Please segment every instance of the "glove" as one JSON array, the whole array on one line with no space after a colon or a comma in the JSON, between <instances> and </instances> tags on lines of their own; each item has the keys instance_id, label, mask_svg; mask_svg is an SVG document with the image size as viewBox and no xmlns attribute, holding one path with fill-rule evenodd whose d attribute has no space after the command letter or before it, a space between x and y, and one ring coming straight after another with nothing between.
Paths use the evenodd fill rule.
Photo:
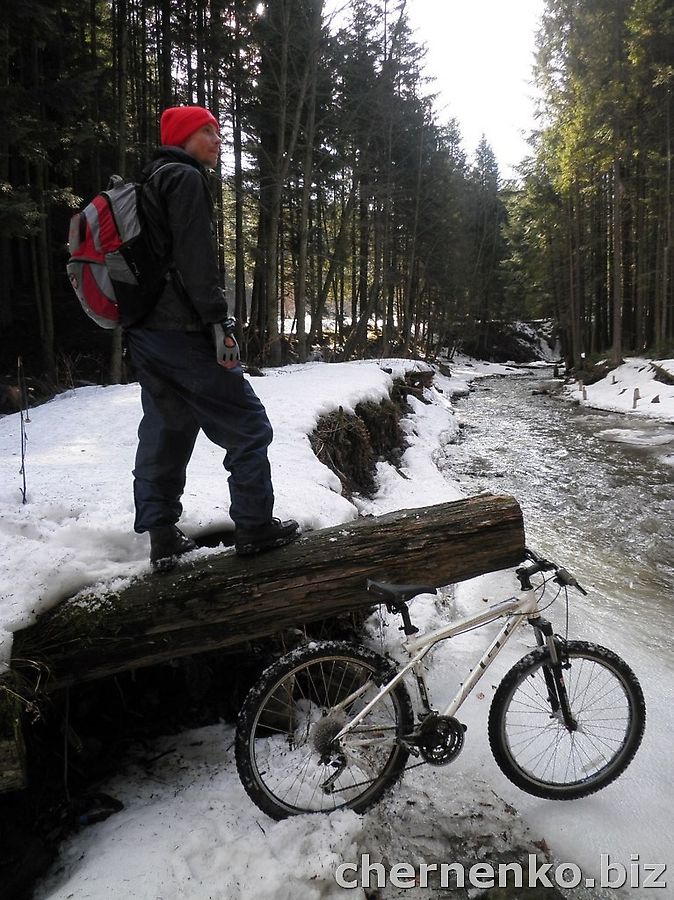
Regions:
<instances>
[{"instance_id":1,"label":"glove","mask_svg":"<svg viewBox=\"0 0 674 900\"><path fill-rule=\"evenodd\" d=\"M236 325L236 321L233 317L229 317L222 322L213 324L212 327L218 364L228 369L233 368L239 364L240 360L240 353L239 346L234 335Z\"/></svg>"}]
</instances>

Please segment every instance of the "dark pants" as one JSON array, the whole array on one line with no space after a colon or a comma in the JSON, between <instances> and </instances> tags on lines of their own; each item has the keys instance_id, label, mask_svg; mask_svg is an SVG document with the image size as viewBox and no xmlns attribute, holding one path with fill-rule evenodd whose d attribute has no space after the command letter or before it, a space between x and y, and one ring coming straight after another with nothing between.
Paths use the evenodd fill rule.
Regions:
<instances>
[{"instance_id":1,"label":"dark pants","mask_svg":"<svg viewBox=\"0 0 674 900\"><path fill-rule=\"evenodd\" d=\"M271 520L274 499L267 449L272 439L272 429L263 405L243 375L241 365L230 371L217 364L213 345L208 334L152 330L132 328L126 334L129 355L142 389L141 397L144 414L138 430L139 441L134 469L135 531L140 532L177 522L182 512L181 497L185 486L186 470L200 428L216 444L226 450L223 465L229 473L230 514L236 526L253 527Z\"/></svg>"}]
</instances>

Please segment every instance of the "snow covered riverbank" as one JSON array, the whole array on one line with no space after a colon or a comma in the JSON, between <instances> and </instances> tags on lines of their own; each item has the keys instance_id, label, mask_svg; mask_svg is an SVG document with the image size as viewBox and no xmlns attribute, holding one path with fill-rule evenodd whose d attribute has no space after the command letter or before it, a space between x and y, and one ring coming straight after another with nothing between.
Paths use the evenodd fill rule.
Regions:
<instances>
[{"instance_id":1,"label":"snow covered riverbank","mask_svg":"<svg viewBox=\"0 0 674 900\"><path fill-rule=\"evenodd\" d=\"M582 379L567 388L568 394L583 404L600 409L625 413L631 416L662 419L674 424L674 384L657 380L659 376L658 369L665 371L674 382L674 359L658 360L651 360L644 358L629 358L598 382L585 386L585 397L583 393Z\"/></svg>"},{"instance_id":2,"label":"snow covered riverbank","mask_svg":"<svg viewBox=\"0 0 674 900\"><path fill-rule=\"evenodd\" d=\"M103 789L124 802L124 811L70 839L63 848L61 860L39 894L43 898L189 898L332 898L344 895L334 878L339 863L357 862L363 852L390 862L516 861L535 851L543 862L546 838L558 860L577 861L560 855L539 814L533 831L494 792L495 763L489 760L483 723L494 677L469 713L469 740L463 755L451 768L412 770L389 800L363 817L347 812L273 823L251 805L238 782L234 766L232 726L221 724L157 741L151 771L135 762ZM139 406L136 386L118 388L88 388L65 395L31 412L27 461L28 504L20 504L18 416L0 421L3 466L0 493L0 549L8 565L1 577L0 615L10 632L57 599L93 582L146 572L147 539L133 535L130 479ZM436 378L439 390L428 392L429 405L415 401L404 425L410 445L402 460L402 475L387 464L379 464L379 491L375 498L353 505L340 496L338 480L314 458L307 437L320 413L385 396L392 376L383 367L400 371L416 364L387 361L278 369L253 383L269 411L277 435L271 452L279 515L296 517L305 528L339 524L364 511L378 513L459 498L462 489L439 473L434 461L437 451L457 437L458 427L450 396L468 392L467 382L475 377L512 373L514 369L461 360L452 365L452 379ZM218 449L200 440L189 471L183 523L187 532L226 522L226 493ZM512 586L498 576L486 576L439 600L428 596L415 602L415 623L428 627ZM479 634L436 654L432 677L441 697L480 638ZM621 806L601 796L598 807L608 817L637 804L635 781L625 788ZM570 806L578 812L578 833L564 841L564 851L581 851L586 837L579 803ZM428 889L400 891L400 896L430 897ZM353 889L350 896L365 898L364 890ZM377 641L378 624L374 621L371 638Z\"/></svg>"}]
</instances>

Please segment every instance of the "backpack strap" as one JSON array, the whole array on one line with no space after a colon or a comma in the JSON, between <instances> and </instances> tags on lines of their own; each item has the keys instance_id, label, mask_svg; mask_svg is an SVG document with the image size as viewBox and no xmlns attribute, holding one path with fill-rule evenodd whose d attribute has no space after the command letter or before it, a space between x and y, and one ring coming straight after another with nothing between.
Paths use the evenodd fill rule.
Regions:
<instances>
[{"instance_id":1,"label":"backpack strap","mask_svg":"<svg viewBox=\"0 0 674 900\"><path fill-rule=\"evenodd\" d=\"M188 163L184 163L176 161L164 163L149 173L141 175L139 182L141 184L145 184L159 172L169 167L178 166L187 166L191 168Z\"/></svg>"}]
</instances>

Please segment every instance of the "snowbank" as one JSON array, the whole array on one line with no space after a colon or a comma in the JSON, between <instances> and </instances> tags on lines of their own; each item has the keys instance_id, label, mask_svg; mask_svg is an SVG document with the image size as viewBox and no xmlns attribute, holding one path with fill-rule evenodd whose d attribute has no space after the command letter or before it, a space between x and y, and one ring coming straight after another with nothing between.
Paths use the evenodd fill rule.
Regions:
<instances>
[{"instance_id":1,"label":"snowbank","mask_svg":"<svg viewBox=\"0 0 674 900\"><path fill-rule=\"evenodd\" d=\"M674 423L674 384L667 385L655 380L657 373L653 363L670 374L674 380L674 359L652 361L644 358L630 358L599 381L584 388L581 381L567 388L567 395L585 405L596 408L630 414L628 415L662 419Z\"/></svg>"},{"instance_id":2,"label":"snowbank","mask_svg":"<svg viewBox=\"0 0 674 900\"><path fill-rule=\"evenodd\" d=\"M10 658L11 633L28 625L44 610L84 588L148 573L148 537L133 533L132 471L141 410L138 384L108 387L86 387L64 393L30 411L26 459L27 503L21 503L21 417L17 414L0 419L0 555L4 562L0 576L0 667ZM336 364L316 363L268 371L266 377L253 379L253 385L267 409L276 434L270 453L276 496L275 514L297 519L303 529L316 529L351 520L358 515L357 507L342 496L339 478L316 459L308 439L319 417L340 407L350 413L360 401L379 401L388 396L394 378L409 370L429 368L414 361L386 360ZM222 451L200 435L189 467L181 523L187 533L230 525L226 476L222 468ZM405 502L420 506L432 497L455 495L442 478L427 465L428 487L415 504L413 492L407 491ZM429 415L430 441L442 427L451 428L451 409L447 403ZM428 436L409 427L411 451ZM403 476L390 474L391 478L404 482Z\"/></svg>"}]
</instances>

